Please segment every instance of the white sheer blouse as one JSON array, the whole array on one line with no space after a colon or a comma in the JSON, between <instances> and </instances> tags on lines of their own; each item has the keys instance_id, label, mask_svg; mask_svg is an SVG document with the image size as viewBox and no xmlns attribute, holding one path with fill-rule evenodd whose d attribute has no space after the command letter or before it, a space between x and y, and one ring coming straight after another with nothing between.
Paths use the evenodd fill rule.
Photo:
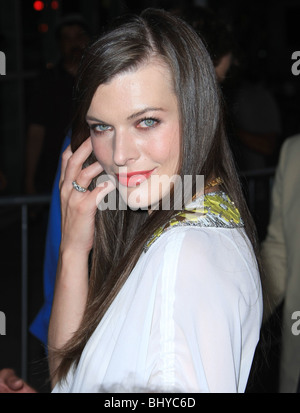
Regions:
<instances>
[{"instance_id":1,"label":"white sheer blouse","mask_svg":"<svg viewBox=\"0 0 300 413\"><path fill-rule=\"evenodd\" d=\"M141 256L135 268L89 340L82 354L78 367L70 370L66 381L56 385L52 392L244 392L247 382L256 346L259 339L262 314L262 297L260 281L255 258L242 228L179 226L164 232Z\"/></svg>"}]
</instances>

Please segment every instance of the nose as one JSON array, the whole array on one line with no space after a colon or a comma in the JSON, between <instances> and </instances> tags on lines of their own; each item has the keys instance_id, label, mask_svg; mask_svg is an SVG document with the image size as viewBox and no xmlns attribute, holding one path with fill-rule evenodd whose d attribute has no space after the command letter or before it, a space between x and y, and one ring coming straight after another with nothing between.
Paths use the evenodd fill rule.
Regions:
<instances>
[{"instance_id":1,"label":"nose","mask_svg":"<svg viewBox=\"0 0 300 413\"><path fill-rule=\"evenodd\" d=\"M135 137L127 131L121 130L116 131L114 138L113 159L115 164L118 166L126 166L135 161L139 156L139 152L137 143Z\"/></svg>"}]
</instances>

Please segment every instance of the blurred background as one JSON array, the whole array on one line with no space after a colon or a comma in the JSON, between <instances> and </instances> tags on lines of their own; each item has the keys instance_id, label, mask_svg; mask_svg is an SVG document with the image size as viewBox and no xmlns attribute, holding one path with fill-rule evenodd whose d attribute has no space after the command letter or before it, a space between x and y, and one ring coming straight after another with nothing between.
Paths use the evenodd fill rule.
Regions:
<instances>
[{"instance_id":1,"label":"blurred background","mask_svg":"<svg viewBox=\"0 0 300 413\"><path fill-rule=\"evenodd\" d=\"M72 52L78 55L87 42L95 37L112 18L128 12L137 12L147 7L167 8L179 14L195 7L210 9L225 25L231 34L231 45L228 50L230 66L225 78L220 81L224 94L225 110L228 117L228 133L249 204L257 224L260 240L264 239L269 217L271 187L281 145L286 138L300 132L300 77L292 73L292 53L300 49L299 23L300 19L300 0L249 1L243 0L196 0L192 1L126 0L0 0L0 50L6 55L6 75L0 75L0 255L1 262L0 279L0 309L6 316L6 332L0 336L0 368L11 367L41 391L47 391L47 367L43 359L45 355L42 344L27 330L43 303L43 269L44 247L51 187L63 138L68 130L72 83L76 68L67 57ZM258 373L254 372L248 391L277 392L278 380L278 360L280 352L280 308L267 327L271 333L259 353ZM59 33L62 21L82 18L83 33ZM54 83L55 70L59 71L60 84ZM38 133L43 133L43 144L39 143Z\"/></svg>"}]
</instances>

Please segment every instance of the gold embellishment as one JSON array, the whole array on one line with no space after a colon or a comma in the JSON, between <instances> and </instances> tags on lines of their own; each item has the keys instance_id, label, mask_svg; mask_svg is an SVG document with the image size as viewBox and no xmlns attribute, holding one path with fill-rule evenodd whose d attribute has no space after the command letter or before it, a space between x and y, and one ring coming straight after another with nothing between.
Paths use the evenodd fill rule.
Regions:
<instances>
[{"instance_id":1,"label":"gold embellishment","mask_svg":"<svg viewBox=\"0 0 300 413\"><path fill-rule=\"evenodd\" d=\"M211 188L209 187L213 187L217 185L223 184L224 181L223 180L221 177L217 177L217 178L207 183L206 187L205 185L205 190Z\"/></svg>"},{"instance_id":2,"label":"gold embellishment","mask_svg":"<svg viewBox=\"0 0 300 413\"><path fill-rule=\"evenodd\" d=\"M177 226L213 227L228 228L236 228L243 227L244 225L238 210L227 194L221 190L203 195L199 197L199 207L189 209L188 205L185 210L179 212L165 225L157 229L144 247L145 253L151 245L166 231Z\"/></svg>"},{"instance_id":3,"label":"gold embellishment","mask_svg":"<svg viewBox=\"0 0 300 413\"><path fill-rule=\"evenodd\" d=\"M208 190L208 189L218 185L220 185L224 182L222 178L220 177L218 177L208 182L204 188L204 190ZM199 194L194 194L192 198L192 201L194 201L198 195Z\"/></svg>"}]
</instances>

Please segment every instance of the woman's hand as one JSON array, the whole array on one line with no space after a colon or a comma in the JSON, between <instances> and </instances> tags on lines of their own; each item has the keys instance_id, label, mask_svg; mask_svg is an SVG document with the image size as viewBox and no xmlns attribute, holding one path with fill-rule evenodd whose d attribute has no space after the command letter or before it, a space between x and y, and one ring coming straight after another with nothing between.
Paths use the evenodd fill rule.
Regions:
<instances>
[{"instance_id":1,"label":"woman's hand","mask_svg":"<svg viewBox=\"0 0 300 413\"><path fill-rule=\"evenodd\" d=\"M57 271L54 296L48 334L49 366L53 387L57 380L56 370L61 359L55 353L55 349L61 349L79 328L85 310L88 292L88 257L93 246L95 227L95 215L99 204L108 193L116 188L111 180L96 186L92 191L79 192L72 186L74 181L83 188L88 188L93 178L97 177L103 170L100 164L96 162L83 169L82 166L92 151L91 139L89 138L73 153L69 146L62 155L62 162L61 175L59 184L61 200L61 241Z\"/></svg>"},{"instance_id":2,"label":"woman's hand","mask_svg":"<svg viewBox=\"0 0 300 413\"><path fill-rule=\"evenodd\" d=\"M73 153L70 146L64 152L62 158L62 166L59 187L60 187L61 203L62 225L61 252L70 251L85 255L89 253L93 246L95 223L95 215L97 210L97 206L109 192L113 191L116 188L111 180L107 181L96 187L92 191L80 192L73 187L72 182L75 181L85 189L89 186L93 178L99 175L103 170L102 166L96 162L83 169L82 166L92 151L91 137L89 138Z\"/></svg>"},{"instance_id":3,"label":"woman's hand","mask_svg":"<svg viewBox=\"0 0 300 413\"><path fill-rule=\"evenodd\" d=\"M30 386L23 380L19 377L18 377L13 369L7 368L5 368L0 370L0 393L36 393L36 390L34 389Z\"/></svg>"}]
</instances>

